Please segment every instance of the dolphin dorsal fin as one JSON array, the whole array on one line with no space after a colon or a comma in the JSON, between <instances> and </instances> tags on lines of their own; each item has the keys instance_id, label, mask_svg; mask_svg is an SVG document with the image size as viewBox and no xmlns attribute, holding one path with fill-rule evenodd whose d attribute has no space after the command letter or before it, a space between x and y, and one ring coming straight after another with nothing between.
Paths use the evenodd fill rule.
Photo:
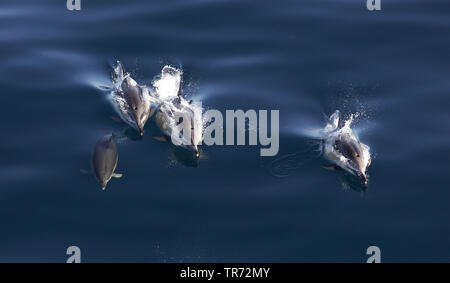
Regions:
<instances>
[{"instance_id":1,"label":"dolphin dorsal fin","mask_svg":"<svg viewBox=\"0 0 450 283\"><path fill-rule=\"evenodd\" d=\"M182 95L183 88L182 90L183 79L184 78L180 77L179 87L177 95L179 97L183 96Z\"/></svg>"},{"instance_id":2,"label":"dolphin dorsal fin","mask_svg":"<svg viewBox=\"0 0 450 283\"><path fill-rule=\"evenodd\" d=\"M329 117L329 123L331 127L332 130L340 129L342 127L341 116L340 112L341 111L337 110Z\"/></svg>"},{"instance_id":3,"label":"dolphin dorsal fin","mask_svg":"<svg viewBox=\"0 0 450 283\"><path fill-rule=\"evenodd\" d=\"M338 112L338 129L340 129L344 126L343 125L342 117L340 112Z\"/></svg>"},{"instance_id":4,"label":"dolphin dorsal fin","mask_svg":"<svg viewBox=\"0 0 450 283\"><path fill-rule=\"evenodd\" d=\"M120 68L121 69L122 77L126 76L127 73L126 73L123 63L119 61L117 61Z\"/></svg>"}]
</instances>

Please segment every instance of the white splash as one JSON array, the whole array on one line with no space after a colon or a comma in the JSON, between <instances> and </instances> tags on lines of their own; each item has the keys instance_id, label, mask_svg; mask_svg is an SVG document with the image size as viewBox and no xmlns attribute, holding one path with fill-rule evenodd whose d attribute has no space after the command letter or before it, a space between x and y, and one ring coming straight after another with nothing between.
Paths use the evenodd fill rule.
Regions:
<instances>
[{"instance_id":1,"label":"white splash","mask_svg":"<svg viewBox=\"0 0 450 283\"><path fill-rule=\"evenodd\" d=\"M182 80L183 71L170 65L167 65L162 68L160 75L156 77L152 83L155 92L155 96L159 101L159 109L160 115L163 115L165 122L162 129L165 134L171 136L172 129L180 126L177 125L179 117L188 115L193 123L194 130L192 140L189 139L190 135L180 137L180 140L176 141L176 143L183 144L192 144L197 145L201 143L205 124L203 120L203 108L201 103L194 102L186 100L181 94ZM178 137L171 137L176 140Z\"/></svg>"},{"instance_id":2,"label":"white splash","mask_svg":"<svg viewBox=\"0 0 450 283\"><path fill-rule=\"evenodd\" d=\"M172 99L178 96L181 85L182 70L172 67L173 66L165 65L161 71L161 73L152 83L153 86L156 92L156 96L161 100L167 100Z\"/></svg>"}]
</instances>

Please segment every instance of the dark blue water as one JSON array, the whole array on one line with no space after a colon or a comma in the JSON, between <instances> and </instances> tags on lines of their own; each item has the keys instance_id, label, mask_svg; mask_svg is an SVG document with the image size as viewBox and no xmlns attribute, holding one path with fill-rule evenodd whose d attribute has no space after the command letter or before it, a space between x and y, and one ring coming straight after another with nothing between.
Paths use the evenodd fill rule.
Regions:
<instances>
[{"instance_id":1,"label":"dark blue water","mask_svg":"<svg viewBox=\"0 0 450 283\"><path fill-rule=\"evenodd\" d=\"M222 1L218 0L138 1L82 1L82 11L67 11L64 1L2 0L0 6L0 84L1 88L0 193L0 261L65 262L67 246L80 246L83 261L208 262L238 261L242 262L365 261L367 246L380 246L383 261L447 261L450 257L450 193L448 189L450 128L450 80L450 3L446 1L382 1L383 12L368 12L363 0L330 1ZM183 68L187 94L212 109L280 109L280 151L276 157L259 157L259 146L202 146L205 157L195 167L170 145L151 139L158 131L152 121L147 124L144 139L129 139L118 143L119 161L117 169L125 177L112 180L103 192L93 176L81 174L79 169L88 168L93 145L105 133L125 130L126 126L111 119L114 112L100 87L109 82L110 64L120 59L139 83L149 85L165 64ZM324 126L323 114L330 115L336 108L347 114L362 113L357 123L361 140L370 146L373 157L368 188L359 187L350 176L320 168L325 162L315 150L314 144L302 134L304 129Z\"/></svg>"}]
</instances>

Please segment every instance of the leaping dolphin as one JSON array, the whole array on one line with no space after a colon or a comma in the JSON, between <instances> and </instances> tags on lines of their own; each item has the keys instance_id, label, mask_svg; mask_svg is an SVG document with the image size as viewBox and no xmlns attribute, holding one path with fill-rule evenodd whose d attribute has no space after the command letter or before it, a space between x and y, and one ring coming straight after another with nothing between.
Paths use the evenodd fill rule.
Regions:
<instances>
[{"instance_id":1,"label":"leaping dolphin","mask_svg":"<svg viewBox=\"0 0 450 283\"><path fill-rule=\"evenodd\" d=\"M135 129L143 136L144 132L144 127L148 119L153 115L155 108L153 108L152 99L148 89L144 86L138 85L136 81L132 78L128 72L127 74L121 62L117 61L117 64L114 68L113 78L114 86L111 94L114 107L122 120Z\"/></svg>"},{"instance_id":2,"label":"leaping dolphin","mask_svg":"<svg viewBox=\"0 0 450 283\"><path fill-rule=\"evenodd\" d=\"M342 169L360 178L363 184L367 184L368 182L366 170L370 166L371 158L368 146L360 142L355 135L350 127L350 122L343 123L339 110L336 110L334 114L330 116L329 123L325 128L325 134L322 145L322 151L326 159L333 163L323 167L333 169Z\"/></svg>"},{"instance_id":3,"label":"leaping dolphin","mask_svg":"<svg viewBox=\"0 0 450 283\"><path fill-rule=\"evenodd\" d=\"M203 125L202 121L201 112L199 113L192 101L185 100L182 96L182 85L180 82L177 96L171 100L162 102L159 106L155 118L156 124L164 134L153 138L163 141L168 141L172 139L174 130L177 127L183 126L183 132L178 142L180 146L194 153L196 158L200 158L200 153L198 146L202 140Z\"/></svg>"}]
</instances>

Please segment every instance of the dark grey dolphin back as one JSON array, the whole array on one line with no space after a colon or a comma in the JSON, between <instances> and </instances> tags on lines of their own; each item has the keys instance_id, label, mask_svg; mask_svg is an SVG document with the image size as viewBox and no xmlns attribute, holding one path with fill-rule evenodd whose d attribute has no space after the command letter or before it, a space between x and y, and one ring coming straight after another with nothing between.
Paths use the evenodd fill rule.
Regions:
<instances>
[{"instance_id":1,"label":"dark grey dolphin back","mask_svg":"<svg viewBox=\"0 0 450 283\"><path fill-rule=\"evenodd\" d=\"M130 111L133 113L133 117L140 131L142 130L149 117L149 110L150 112L149 106L145 104L144 98L143 91L142 87L136 84L135 85L131 84L129 79L125 79L122 83L121 87L122 89L123 95L127 102L130 107Z\"/></svg>"},{"instance_id":2,"label":"dark grey dolphin back","mask_svg":"<svg viewBox=\"0 0 450 283\"><path fill-rule=\"evenodd\" d=\"M115 142L112 135L105 135L96 143L92 157L92 163L93 171L96 177L104 189L107 182L113 174L117 164L118 158L118 154Z\"/></svg>"},{"instance_id":3,"label":"dark grey dolphin back","mask_svg":"<svg viewBox=\"0 0 450 283\"><path fill-rule=\"evenodd\" d=\"M140 105L143 103L142 99L142 95L140 87L137 85L132 85L128 79L126 79L122 82L121 87L123 94L131 108L135 110Z\"/></svg>"}]
</instances>

